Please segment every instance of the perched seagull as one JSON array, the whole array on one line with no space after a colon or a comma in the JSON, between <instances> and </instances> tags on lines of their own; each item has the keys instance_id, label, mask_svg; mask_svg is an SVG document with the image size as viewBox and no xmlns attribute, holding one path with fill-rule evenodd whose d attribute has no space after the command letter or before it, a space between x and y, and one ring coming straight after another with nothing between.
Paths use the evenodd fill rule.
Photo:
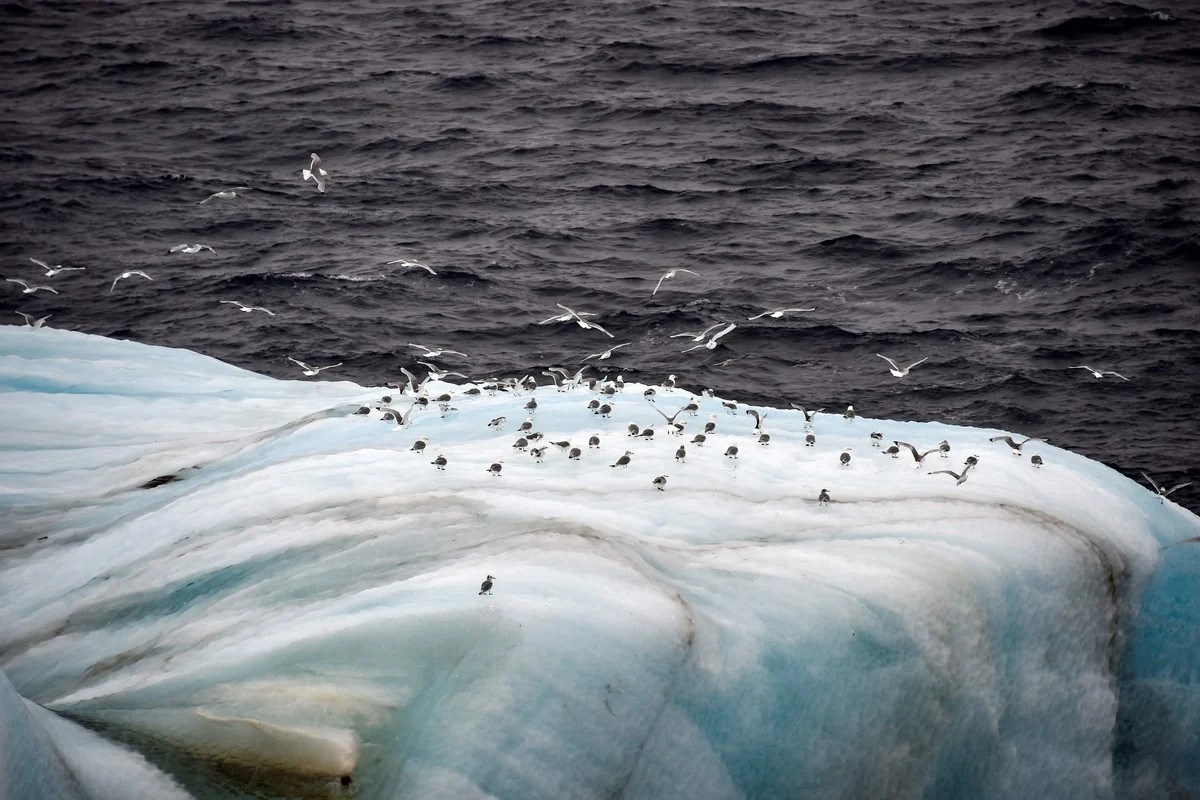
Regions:
<instances>
[{"instance_id":1,"label":"perched seagull","mask_svg":"<svg viewBox=\"0 0 1200 800\"><path fill-rule=\"evenodd\" d=\"M113 280L109 294L112 294L118 281L135 276L139 276L148 280L155 280L141 270L129 270L120 274Z\"/></svg>"},{"instance_id":2,"label":"perched seagull","mask_svg":"<svg viewBox=\"0 0 1200 800\"><path fill-rule=\"evenodd\" d=\"M310 154L312 160L308 169L302 169L302 177L304 181L314 180L320 193L325 193L325 178L328 174L326 170L320 167L321 161L320 157L315 152Z\"/></svg>"},{"instance_id":3,"label":"perched seagull","mask_svg":"<svg viewBox=\"0 0 1200 800\"><path fill-rule=\"evenodd\" d=\"M236 190L249 190L253 187L243 186L238 186L231 189L219 191L214 193L204 200L198 202L197 204L205 204L214 199L233 199L239 197Z\"/></svg>"},{"instance_id":4,"label":"perched seagull","mask_svg":"<svg viewBox=\"0 0 1200 800\"><path fill-rule=\"evenodd\" d=\"M843 452L839 456L839 460L842 466L844 467L849 465L851 461L851 452L852 448L848 447L843 449Z\"/></svg>"},{"instance_id":5,"label":"perched seagull","mask_svg":"<svg viewBox=\"0 0 1200 800\"><path fill-rule=\"evenodd\" d=\"M61 265L52 266L40 260L30 257L29 260L47 271L45 277L53 277L59 273L65 271L74 271L85 270L85 267L65 267Z\"/></svg>"},{"instance_id":6,"label":"perched seagull","mask_svg":"<svg viewBox=\"0 0 1200 800\"><path fill-rule=\"evenodd\" d=\"M48 315L35 319L30 315L20 311L16 311L15 313L20 314L26 320L26 326L34 328L42 328L48 318L53 315Z\"/></svg>"},{"instance_id":7,"label":"perched seagull","mask_svg":"<svg viewBox=\"0 0 1200 800\"><path fill-rule=\"evenodd\" d=\"M1031 463L1034 468L1039 469L1044 465L1044 461L1039 454L1033 454L1031 457Z\"/></svg>"},{"instance_id":8,"label":"perched seagull","mask_svg":"<svg viewBox=\"0 0 1200 800\"><path fill-rule=\"evenodd\" d=\"M656 295L662 284L666 280L674 278L678 272L685 272L694 275L700 274L691 270L683 268L677 268L669 271L662 275L658 281L655 288L652 293L652 296Z\"/></svg>"},{"instance_id":9,"label":"perched seagull","mask_svg":"<svg viewBox=\"0 0 1200 800\"><path fill-rule=\"evenodd\" d=\"M585 361L592 358L597 358L600 360L605 360L611 357L612 353L616 350L622 347L628 346L632 343L622 343L605 350L601 353L591 354L582 359Z\"/></svg>"},{"instance_id":10,"label":"perched seagull","mask_svg":"<svg viewBox=\"0 0 1200 800\"><path fill-rule=\"evenodd\" d=\"M931 475L936 474L948 474L952 476L956 479L956 485L960 485L966 481L971 467L969 464L960 473L950 470L940 470L927 473Z\"/></svg>"},{"instance_id":11,"label":"perched seagull","mask_svg":"<svg viewBox=\"0 0 1200 800\"><path fill-rule=\"evenodd\" d=\"M215 250L210 246L198 243L192 244L185 243L176 245L170 248L167 253L171 253L180 252L190 254L194 254L206 249L215 254Z\"/></svg>"},{"instance_id":12,"label":"perched seagull","mask_svg":"<svg viewBox=\"0 0 1200 800\"><path fill-rule=\"evenodd\" d=\"M432 348L416 343L409 342L407 346L419 348L426 351L421 357L431 359L440 357L443 353L448 353L464 357L467 357L465 353L443 348Z\"/></svg>"},{"instance_id":13,"label":"perched seagull","mask_svg":"<svg viewBox=\"0 0 1200 800\"><path fill-rule=\"evenodd\" d=\"M426 270L432 275L438 275L433 269L428 266L418 262L411 261L404 259L398 259L392 261L386 262L386 265L399 265L403 268L418 268Z\"/></svg>"},{"instance_id":14,"label":"perched seagull","mask_svg":"<svg viewBox=\"0 0 1200 800\"><path fill-rule=\"evenodd\" d=\"M495 580L496 580L494 576L488 575L485 581L482 582L479 594L482 595L486 594L490 595Z\"/></svg>"},{"instance_id":15,"label":"perched seagull","mask_svg":"<svg viewBox=\"0 0 1200 800\"><path fill-rule=\"evenodd\" d=\"M1001 441L1006 443L1012 450L1014 456L1020 455L1021 447L1026 444L1032 441L1045 441L1045 438L1033 437L1027 438L1018 443L1013 440L1010 436L1005 435L988 438L990 442L994 442Z\"/></svg>"},{"instance_id":16,"label":"perched seagull","mask_svg":"<svg viewBox=\"0 0 1200 800\"><path fill-rule=\"evenodd\" d=\"M1107 375L1111 375L1120 378L1129 382L1130 379L1114 371L1107 371L1097 370L1089 366L1082 365L1070 367L1072 368L1085 369L1092 373L1093 377L1099 379Z\"/></svg>"},{"instance_id":17,"label":"perched seagull","mask_svg":"<svg viewBox=\"0 0 1200 800\"><path fill-rule=\"evenodd\" d=\"M294 358L289 356L288 359L302 368L304 375L309 376L314 376L324 370L336 367L341 366L343 362L338 362L337 364L320 367L312 367Z\"/></svg>"},{"instance_id":18,"label":"perched seagull","mask_svg":"<svg viewBox=\"0 0 1200 800\"><path fill-rule=\"evenodd\" d=\"M6 281L20 284L23 288L23 294L31 294L41 290L45 290L55 294L59 294L59 292L51 287L38 285L31 285L20 279L14 279L10 278Z\"/></svg>"},{"instance_id":19,"label":"perched seagull","mask_svg":"<svg viewBox=\"0 0 1200 800\"><path fill-rule=\"evenodd\" d=\"M627 467L630 462L633 451L626 451L623 455L619 457L615 463L609 466L614 468L618 466L623 467Z\"/></svg>"},{"instance_id":20,"label":"perched seagull","mask_svg":"<svg viewBox=\"0 0 1200 800\"><path fill-rule=\"evenodd\" d=\"M230 300L220 300L220 304L230 304L238 306L240 310L247 313L255 311L261 311L271 316L275 316L275 313L263 307L248 306L238 301Z\"/></svg>"},{"instance_id":21,"label":"perched seagull","mask_svg":"<svg viewBox=\"0 0 1200 800\"><path fill-rule=\"evenodd\" d=\"M880 354L875 354L879 357L882 358L891 365L890 373L897 378L902 378L906 376L912 368L927 360L930 357L926 357L903 368L901 368L891 359Z\"/></svg>"},{"instance_id":22,"label":"perched seagull","mask_svg":"<svg viewBox=\"0 0 1200 800\"><path fill-rule=\"evenodd\" d=\"M665 491L665 488L667 481L668 476L664 475L660 475L653 480L652 483L658 491Z\"/></svg>"},{"instance_id":23,"label":"perched seagull","mask_svg":"<svg viewBox=\"0 0 1200 800\"><path fill-rule=\"evenodd\" d=\"M492 463L489 468L489 472L494 476L500 476L502 469L502 461L498 461Z\"/></svg>"},{"instance_id":24,"label":"perched seagull","mask_svg":"<svg viewBox=\"0 0 1200 800\"><path fill-rule=\"evenodd\" d=\"M711 337L706 343L693 346L684 350L685 353L695 349L704 348L712 350L716 348L718 340L722 337L728 334L738 327L736 323L729 323L726 327L711 336Z\"/></svg>"},{"instance_id":25,"label":"perched seagull","mask_svg":"<svg viewBox=\"0 0 1200 800\"><path fill-rule=\"evenodd\" d=\"M699 332L681 332L670 336L669 338L677 338L686 337L690 338L695 342L702 342L709 333L719 327L726 324L725 322L718 322Z\"/></svg>"},{"instance_id":26,"label":"perched seagull","mask_svg":"<svg viewBox=\"0 0 1200 800\"><path fill-rule=\"evenodd\" d=\"M1162 503L1170 494L1179 489L1192 485L1193 481L1177 485L1169 489L1159 485L1145 472L1141 470L1141 473L1154 489L1159 496Z\"/></svg>"},{"instance_id":27,"label":"perched seagull","mask_svg":"<svg viewBox=\"0 0 1200 800\"><path fill-rule=\"evenodd\" d=\"M827 489L821 489L818 498L818 505L828 505L831 499L829 493Z\"/></svg>"},{"instance_id":28,"label":"perched seagull","mask_svg":"<svg viewBox=\"0 0 1200 800\"><path fill-rule=\"evenodd\" d=\"M750 321L756 320L765 316L768 316L774 319L779 319L787 313L798 312L811 312L817 310L814 306L813 308L784 308L766 311L754 316L748 317Z\"/></svg>"}]
</instances>

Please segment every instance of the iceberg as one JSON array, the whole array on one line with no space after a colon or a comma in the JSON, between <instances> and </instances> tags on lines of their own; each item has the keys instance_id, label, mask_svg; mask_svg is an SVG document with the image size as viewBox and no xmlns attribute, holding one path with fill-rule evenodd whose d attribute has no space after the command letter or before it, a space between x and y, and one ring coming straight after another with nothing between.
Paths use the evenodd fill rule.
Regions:
<instances>
[{"instance_id":1,"label":"iceberg","mask_svg":"<svg viewBox=\"0 0 1200 800\"><path fill-rule=\"evenodd\" d=\"M465 386L430 384L454 399L413 411L403 427L379 414L383 394L404 411L412 398L345 382L272 380L195 353L52 329L1 327L0 344L0 797L144 797L579 798L1121 798L1200 796L1200 549L1198 517L1100 464L1044 443L1040 470L988 438L1003 432L922 422L815 415L811 448L800 412L756 406L771 442L759 445L746 406L658 386L655 404L669 415L694 398L699 408L685 436L670 435L636 383L611 396L612 417L594 415L586 386L467 395ZM542 461L514 447L517 424L528 415L545 443L567 439L583 451L573 460L550 444ZM872 446L871 431L927 449L947 439L951 458L895 459ZM967 454L980 458L964 483L930 471L959 468ZM689 442L710 414L718 424L702 447ZM626 435L629 422L656 429L655 437Z\"/></svg>"}]
</instances>

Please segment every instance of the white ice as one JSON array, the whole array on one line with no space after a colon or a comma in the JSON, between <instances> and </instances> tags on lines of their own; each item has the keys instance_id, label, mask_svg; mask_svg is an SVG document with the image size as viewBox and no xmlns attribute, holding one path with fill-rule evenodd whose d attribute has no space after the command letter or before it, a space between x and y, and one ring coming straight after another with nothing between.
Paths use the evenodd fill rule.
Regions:
<instances>
[{"instance_id":1,"label":"white ice","mask_svg":"<svg viewBox=\"0 0 1200 800\"><path fill-rule=\"evenodd\" d=\"M1198 518L1102 465L1046 444L1042 470L987 439L997 430L817 414L815 448L805 448L801 413L769 408L770 446L755 444L752 418L705 397L683 437L668 436L637 385L627 383L607 421L586 410L591 391L538 389L535 429L584 448L577 463L550 446L544 464L511 448L530 393L469 397L448 383L457 411L416 410L407 429L353 411L395 391L342 382L268 379L196 354L58 330L0 326L0 755L38 768L0 771L0 797L30 796L32 775L72 797L111 797L95 784L135 786L149 796L231 796L240 791L303 797L430 798L1031 798L1155 797L1169 791L1200 792L1200 619ZM871 431L927 449L949 439L952 458L892 459L870 446ZM673 456L714 412L718 431L679 464ZM981 459L964 485L929 470L958 467L972 453ZM657 404L670 414L694 396L658 387ZM656 427L653 441L626 437L628 422ZM635 452L629 468L609 467L625 449ZM485 575L497 576L492 596L477 594ZM150 489L139 486L168 474L179 479ZM418 436L430 440L423 455L408 451ZM671 476L665 493L650 484L660 473ZM849 468L837 463L844 447L854 447ZM502 414L511 422L504 431L486 425ZM428 463L440 453L450 460L444 472ZM104 746L121 755L87 760ZM486 467L503 458L500 478Z\"/></svg>"}]
</instances>

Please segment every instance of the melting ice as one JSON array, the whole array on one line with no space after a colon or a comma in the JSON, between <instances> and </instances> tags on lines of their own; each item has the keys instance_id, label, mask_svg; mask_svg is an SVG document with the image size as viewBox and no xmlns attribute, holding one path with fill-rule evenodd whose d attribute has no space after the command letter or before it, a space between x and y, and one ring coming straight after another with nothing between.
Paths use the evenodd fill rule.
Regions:
<instances>
[{"instance_id":1,"label":"melting ice","mask_svg":"<svg viewBox=\"0 0 1200 800\"><path fill-rule=\"evenodd\" d=\"M471 396L446 383L455 411L415 410L406 428L354 411L390 392L346 383L272 380L193 353L56 330L2 327L0 339L0 797L132 797L595 798L1107 798L1200 794L1200 631L1198 518L1097 463L1045 444L1042 470L987 439L1000 431L817 414L810 448L800 412L761 408L771 444L758 446L750 417L703 396L684 436L671 436L634 384L614 396L611 419L591 413L587 388ZM527 414L546 441L568 440L583 450L577 462L549 445L543 464L512 446ZM948 439L951 458L893 459L871 445L871 431L927 449ZM671 414L694 395L659 388L656 404ZM933 469L959 469L967 454L980 460L963 485ZM687 443L713 413L718 426L702 447ZM628 438L627 423L656 428L654 438ZM497 576L492 595L477 594L486 575ZM629 467L609 466L632 450Z\"/></svg>"}]
</instances>

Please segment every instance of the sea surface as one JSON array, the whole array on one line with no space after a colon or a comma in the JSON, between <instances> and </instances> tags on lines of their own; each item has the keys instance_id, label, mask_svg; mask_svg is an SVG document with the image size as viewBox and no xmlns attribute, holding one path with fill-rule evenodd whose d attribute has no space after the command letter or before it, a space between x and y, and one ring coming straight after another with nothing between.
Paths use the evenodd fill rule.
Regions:
<instances>
[{"instance_id":1,"label":"sea surface","mask_svg":"<svg viewBox=\"0 0 1200 800\"><path fill-rule=\"evenodd\" d=\"M67 2L16 0L0 4L0 165L0 275L54 286L57 295L0 282L0 322L22 324L15 311L51 316L48 325L194 350L276 377L303 378L288 356L332 368L316 378L376 384L401 380L401 366L423 374L413 342L467 353L436 362L475 378L538 373L627 342L592 373L706 388L747 402L856 410L861 416L950 422L1019 432L1094 457L1141 481L1140 469L1167 485L1200 479L1200 211L1200 11L1195 7L1093 2L798 2L490 2ZM671 334L737 321L738 327L710 351ZM559 313L556 302L587 313L615 337L569 323L537 324ZM326 193L300 177L314 151L329 173ZM29 258L84 268L45 279ZM877 353L922 365L897 380ZM778 307L816 308L775 318L747 318ZM1172 496L1200 511L1200 485ZM179 243L206 243L216 252L167 253ZM438 274L384 263L402 257L430 265ZM274 311L245 313L219 300L238 300ZM203 201L215 192L241 186L237 198ZM1122 373L1096 380L1076 364ZM1010 458L1000 443L983 458Z\"/></svg>"}]
</instances>

